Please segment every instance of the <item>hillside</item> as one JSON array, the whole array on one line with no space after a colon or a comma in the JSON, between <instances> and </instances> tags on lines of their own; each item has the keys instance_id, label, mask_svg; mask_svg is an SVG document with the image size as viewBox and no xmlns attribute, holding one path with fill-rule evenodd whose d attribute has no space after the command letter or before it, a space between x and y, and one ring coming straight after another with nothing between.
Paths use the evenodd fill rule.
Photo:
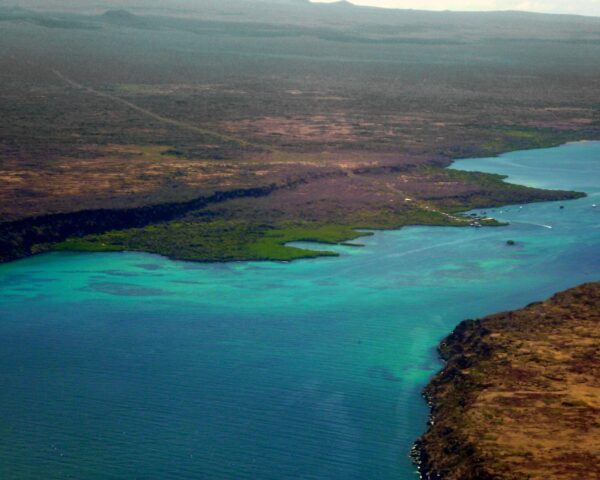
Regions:
<instances>
[{"instance_id":1,"label":"hillside","mask_svg":"<svg viewBox=\"0 0 600 480\"><path fill-rule=\"evenodd\" d=\"M584 285L555 295L550 299L513 312L500 313L479 320L462 322L451 335L441 343L440 352L447 362L443 370L431 382L425 391L432 408L432 419L428 431L416 445L415 456L424 479L451 480L546 480L600 479L600 282Z\"/></svg>"},{"instance_id":2,"label":"hillside","mask_svg":"<svg viewBox=\"0 0 600 480\"><path fill-rule=\"evenodd\" d=\"M374 9L341 4L313 4L301 1L176 1L160 7L146 0L69 3L69 12L61 2L21 1L16 9L11 2L0 2L3 49L0 58L0 259L4 261L44 251L67 239L59 248L148 250L171 255L175 242L178 257L189 259L256 259L246 238L270 239L278 232L324 232L332 228L397 228L407 224L468 225L469 221L456 215L461 210L509 203L574 198L576 194L510 187L494 176L446 172L443 168L457 158L493 155L510 150L551 146L574 140L600 138L600 64L600 18L518 13L456 13ZM197 240L214 236L216 245L232 245L231 251L204 251ZM261 250L259 258L282 258Z\"/></svg>"}]
</instances>

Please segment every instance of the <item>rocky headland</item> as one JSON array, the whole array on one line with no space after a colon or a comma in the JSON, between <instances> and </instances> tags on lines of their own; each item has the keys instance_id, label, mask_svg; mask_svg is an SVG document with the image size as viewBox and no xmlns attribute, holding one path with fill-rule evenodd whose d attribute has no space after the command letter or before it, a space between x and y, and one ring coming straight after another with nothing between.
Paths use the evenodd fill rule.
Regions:
<instances>
[{"instance_id":1,"label":"rocky headland","mask_svg":"<svg viewBox=\"0 0 600 480\"><path fill-rule=\"evenodd\" d=\"M434 480L600 479L600 283L590 283L557 294L543 302L535 303L516 311L500 313L477 320L465 320L441 343L439 350L447 364L426 388L425 395L431 406L432 414L428 431L415 445L413 455L424 479Z\"/></svg>"}]
</instances>

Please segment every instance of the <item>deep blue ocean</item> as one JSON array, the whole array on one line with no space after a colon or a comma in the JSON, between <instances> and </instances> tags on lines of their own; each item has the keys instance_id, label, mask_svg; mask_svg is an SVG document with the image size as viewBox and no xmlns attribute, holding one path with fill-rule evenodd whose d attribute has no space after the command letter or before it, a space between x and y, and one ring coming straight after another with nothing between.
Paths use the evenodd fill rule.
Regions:
<instances>
[{"instance_id":1,"label":"deep blue ocean","mask_svg":"<svg viewBox=\"0 0 600 480\"><path fill-rule=\"evenodd\" d=\"M515 152L498 157L457 161L452 168L503 173L513 182L547 188L576 189L590 196L572 201L509 206L486 211L490 216L510 222L510 226L482 228L410 227L358 239L365 247L333 247L341 256L287 263L261 262L206 264L179 262L143 253L51 253L0 266L0 478L4 480L105 479L337 479L413 479L417 476L408 456L412 442L425 430L428 410L419 392L441 366L434 347L459 321L521 306L582 282L600 280L600 142L581 142L550 149Z\"/></svg>"}]
</instances>

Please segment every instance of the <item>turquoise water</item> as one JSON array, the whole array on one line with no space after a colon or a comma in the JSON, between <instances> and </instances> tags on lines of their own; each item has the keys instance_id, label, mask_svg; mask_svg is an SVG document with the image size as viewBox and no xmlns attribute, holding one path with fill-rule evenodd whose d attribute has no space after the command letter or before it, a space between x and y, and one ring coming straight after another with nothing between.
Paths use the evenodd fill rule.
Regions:
<instances>
[{"instance_id":1,"label":"turquoise water","mask_svg":"<svg viewBox=\"0 0 600 480\"><path fill-rule=\"evenodd\" d=\"M499 158L458 161L454 167L508 173L514 181L544 187L573 188L591 193L589 197L575 201L506 207L487 212L512 224L501 228L464 228L414 227L364 237L365 248L337 247L342 257L285 263L192 264L145 254L49 254L0 266L0 479L413 479L417 477L408 457L410 445L426 426L427 410L419 392L439 366L435 344L461 320L523 305L582 282L600 279L600 210L590 206L600 202L600 143L577 143L552 149L512 153ZM508 238L518 242L513 248L506 245Z\"/></svg>"}]
</instances>

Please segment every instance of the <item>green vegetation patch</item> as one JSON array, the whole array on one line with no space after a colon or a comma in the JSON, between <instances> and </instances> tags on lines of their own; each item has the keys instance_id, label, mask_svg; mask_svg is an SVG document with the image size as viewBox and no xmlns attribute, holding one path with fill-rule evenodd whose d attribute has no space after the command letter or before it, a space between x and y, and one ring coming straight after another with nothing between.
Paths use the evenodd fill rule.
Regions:
<instances>
[{"instance_id":1,"label":"green vegetation patch","mask_svg":"<svg viewBox=\"0 0 600 480\"><path fill-rule=\"evenodd\" d=\"M483 151L491 155L496 155L503 152L518 149L531 149L544 148L561 145L561 144L571 140L579 140L582 133L576 133L568 131L564 132L557 131L553 129L532 128L514 127L500 127L492 131L493 137L482 144Z\"/></svg>"},{"instance_id":2,"label":"green vegetation patch","mask_svg":"<svg viewBox=\"0 0 600 480\"><path fill-rule=\"evenodd\" d=\"M464 195L459 195L438 199L435 202L438 207L448 212L461 212L478 208L490 208L505 205L549 201L569 200L584 197L586 193L563 190L551 190L541 189L505 182L506 176L497 174L457 170L434 167L426 167L430 174L438 176L440 181L468 184L478 187L473 191Z\"/></svg>"},{"instance_id":3,"label":"green vegetation patch","mask_svg":"<svg viewBox=\"0 0 600 480\"><path fill-rule=\"evenodd\" d=\"M336 252L319 250L317 244L343 245L347 242L372 233L357 230L358 228L371 229L395 229L408 225L467 226L472 219L447 214L443 212L416 207L401 211L382 209L376 212L367 210L356 212L348 220L352 225L301 223L283 223L279 225L258 225L244 220L232 219L169 222L145 227L111 231L103 234L74 238L50 246L53 250L91 252L139 251L155 253L179 260L196 261L239 261L262 260L287 261L325 256L338 256ZM315 242L315 250L288 246L289 242ZM49 246L40 245L35 250L45 251Z\"/></svg>"},{"instance_id":4,"label":"green vegetation patch","mask_svg":"<svg viewBox=\"0 0 600 480\"><path fill-rule=\"evenodd\" d=\"M469 222L468 218L459 216L449 215L442 211L415 205L409 208L404 208L400 211L393 208L382 208L376 211L368 210L362 210L355 212L351 215L351 222L357 228L383 230L398 229L405 226L421 225L438 226L466 226Z\"/></svg>"},{"instance_id":5,"label":"green vegetation patch","mask_svg":"<svg viewBox=\"0 0 600 480\"><path fill-rule=\"evenodd\" d=\"M504 176L484 173L453 170L436 167L422 167L420 172L434 187L422 193L425 198L351 211L342 210L321 221L303 222L299 221L267 219L262 215L241 219L235 211L230 217L211 216L217 212L202 211L183 219L141 227L71 238L54 245L37 245L32 249L34 253L50 249L90 252L137 251L155 253L176 259L192 261L236 261L265 260L286 261L323 256L336 256L337 252L314 249L289 246L289 242L304 241L331 244L341 244L366 234L356 229L396 229L410 225L464 226L492 226L501 224L494 219L466 216L459 213L476 208L487 208L509 204L577 198L582 195L576 192L543 190L506 183ZM452 187L456 183L456 193L441 197L436 194L438 186Z\"/></svg>"},{"instance_id":6,"label":"green vegetation patch","mask_svg":"<svg viewBox=\"0 0 600 480\"><path fill-rule=\"evenodd\" d=\"M480 130L481 141L473 143L467 142L448 148L441 153L455 159L496 156L507 152L519 150L537 149L555 147L571 141L577 141L594 138L598 135L590 131L578 130L561 130L552 128L509 126L480 127L472 126L474 131Z\"/></svg>"},{"instance_id":7,"label":"green vegetation patch","mask_svg":"<svg viewBox=\"0 0 600 480\"><path fill-rule=\"evenodd\" d=\"M331 244L337 244L366 235L349 227L329 225L290 225L277 228L263 225L259 226L236 220L217 220L215 221L183 222L173 222L140 228L108 232L104 234L70 239L53 246L55 250L83 251L88 252L129 251L146 251L181 260L201 261L267 260L288 261L303 258L312 258L322 256L336 256L336 252L305 249L287 246L286 243L296 241L307 241Z\"/></svg>"}]
</instances>

